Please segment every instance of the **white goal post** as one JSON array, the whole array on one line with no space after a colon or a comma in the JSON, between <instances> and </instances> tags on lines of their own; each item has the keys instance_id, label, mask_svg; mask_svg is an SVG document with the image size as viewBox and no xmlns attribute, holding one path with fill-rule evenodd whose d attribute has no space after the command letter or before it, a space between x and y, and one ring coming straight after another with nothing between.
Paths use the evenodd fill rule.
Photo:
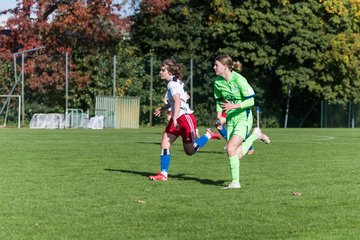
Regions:
<instances>
[{"instance_id":1,"label":"white goal post","mask_svg":"<svg viewBox=\"0 0 360 240\"><path fill-rule=\"evenodd\" d=\"M0 95L1 98L7 98L5 102L0 111L0 113L1 115L3 111L8 103L9 103L11 97L12 98L18 98L18 128L21 128L21 95ZM4 123L6 123L6 117L5 119L4 117L5 121Z\"/></svg>"},{"instance_id":2,"label":"white goal post","mask_svg":"<svg viewBox=\"0 0 360 240\"><path fill-rule=\"evenodd\" d=\"M64 128L65 126L64 122L65 120L64 114L52 113L37 113L32 116L29 127L32 129L47 129Z\"/></svg>"}]
</instances>

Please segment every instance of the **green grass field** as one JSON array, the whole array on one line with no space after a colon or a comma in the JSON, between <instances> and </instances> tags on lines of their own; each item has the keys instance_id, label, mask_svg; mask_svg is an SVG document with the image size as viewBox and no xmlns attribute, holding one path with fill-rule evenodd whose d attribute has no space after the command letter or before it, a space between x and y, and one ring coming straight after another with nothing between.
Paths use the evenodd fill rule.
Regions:
<instances>
[{"instance_id":1,"label":"green grass field","mask_svg":"<svg viewBox=\"0 0 360 240\"><path fill-rule=\"evenodd\" d=\"M60 130L0 129L0 189L0 239L257 239L360 239L360 129L269 129L265 131L272 139L271 145L255 142L255 153L241 160L241 190L221 190L229 179L227 158L223 149L224 141L212 141L196 155L189 157L184 154L180 138L171 149L172 158L169 182L156 182L148 180L147 176L158 171L162 127L113 130ZM292 195L299 191L300 196Z\"/></svg>"}]
</instances>

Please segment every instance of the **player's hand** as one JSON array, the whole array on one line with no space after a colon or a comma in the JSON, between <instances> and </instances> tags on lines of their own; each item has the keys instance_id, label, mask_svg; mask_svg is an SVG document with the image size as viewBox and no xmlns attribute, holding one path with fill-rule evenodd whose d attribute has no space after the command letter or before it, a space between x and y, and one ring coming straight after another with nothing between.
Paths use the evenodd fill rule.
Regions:
<instances>
[{"instance_id":1,"label":"player's hand","mask_svg":"<svg viewBox=\"0 0 360 240\"><path fill-rule=\"evenodd\" d=\"M234 104L227 100L225 100L226 102L221 103L221 107L226 111L237 108L237 104Z\"/></svg>"},{"instance_id":2,"label":"player's hand","mask_svg":"<svg viewBox=\"0 0 360 240\"><path fill-rule=\"evenodd\" d=\"M154 112L154 114L156 117L160 116L161 112L161 108L157 108Z\"/></svg>"},{"instance_id":3,"label":"player's hand","mask_svg":"<svg viewBox=\"0 0 360 240\"><path fill-rule=\"evenodd\" d=\"M215 127L219 130L223 129L222 128L221 120L218 118L215 120Z\"/></svg>"},{"instance_id":4,"label":"player's hand","mask_svg":"<svg viewBox=\"0 0 360 240\"><path fill-rule=\"evenodd\" d=\"M173 119L173 123L175 128L179 128L179 126L176 119Z\"/></svg>"}]
</instances>

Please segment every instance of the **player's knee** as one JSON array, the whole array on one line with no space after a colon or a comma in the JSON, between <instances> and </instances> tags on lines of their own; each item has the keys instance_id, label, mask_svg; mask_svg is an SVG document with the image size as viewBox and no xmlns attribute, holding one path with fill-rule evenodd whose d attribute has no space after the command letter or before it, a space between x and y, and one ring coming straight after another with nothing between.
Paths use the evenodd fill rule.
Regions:
<instances>
[{"instance_id":1,"label":"player's knee","mask_svg":"<svg viewBox=\"0 0 360 240\"><path fill-rule=\"evenodd\" d=\"M161 149L169 149L171 145L169 142L162 142L161 145Z\"/></svg>"},{"instance_id":2,"label":"player's knee","mask_svg":"<svg viewBox=\"0 0 360 240\"><path fill-rule=\"evenodd\" d=\"M196 152L191 152L185 151L186 155L190 156L194 154Z\"/></svg>"},{"instance_id":3,"label":"player's knee","mask_svg":"<svg viewBox=\"0 0 360 240\"><path fill-rule=\"evenodd\" d=\"M190 156L192 155L196 152L195 148L191 145L186 145L185 147L184 145L184 150L186 155Z\"/></svg>"},{"instance_id":4,"label":"player's knee","mask_svg":"<svg viewBox=\"0 0 360 240\"><path fill-rule=\"evenodd\" d=\"M236 147L228 145L227 148L227 153L229 156L233 156L236 155Z\"/></svg>"}]
</instances>

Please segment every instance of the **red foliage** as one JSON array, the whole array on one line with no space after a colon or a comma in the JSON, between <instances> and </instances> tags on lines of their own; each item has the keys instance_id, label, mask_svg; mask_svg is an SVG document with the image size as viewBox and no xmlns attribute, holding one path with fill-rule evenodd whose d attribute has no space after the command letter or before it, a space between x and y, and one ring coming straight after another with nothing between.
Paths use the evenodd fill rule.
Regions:
<instances>
[{"instance_id":1,"label":"red foliage","mask_svg":"<svg viewBox=\"0 0 360 240\"><path fill-rule=\"evenodd\" d=\"M64 84L65 52L71 53L75 48L77 56L70 59L82 58L81 54L86 55L102 49L110 48L116 44L130 28L130 22L129 18L122 18L117 13L119 10L119 5L112 3L112 0L64 0L60 1L56 0L18 0L17 7L11 11L15 14L7 20L5 27L0 27L0 31L5 29L10 33L0 35L0 58L12 61L13 57L13 53L44 46L45 48L38 51L26 54L25 72L27 76L29 87L44 92L54 89L62 88ZM75 63L71 63L70 70L70 78L74 80L75 87L80 88L85 87L89 78L89 74L76 69ZM59 57L54 58L54 56L63 56Z\"/></svg>"}]
</instances>

